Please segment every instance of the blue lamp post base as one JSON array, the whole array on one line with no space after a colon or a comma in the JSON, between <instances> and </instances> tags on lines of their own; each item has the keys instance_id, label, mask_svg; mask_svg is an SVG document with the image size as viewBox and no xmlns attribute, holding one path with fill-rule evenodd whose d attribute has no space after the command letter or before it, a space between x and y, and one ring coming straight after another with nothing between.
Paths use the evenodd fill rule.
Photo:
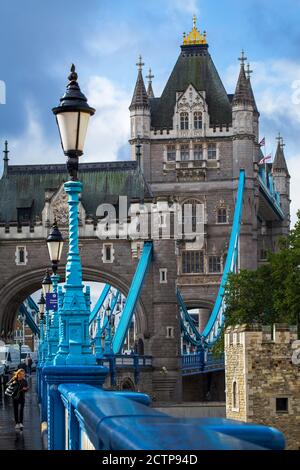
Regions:
<instances>
[{"instance_id":1,"label":"blue lamp post base","mask_svg":"<svg viewBox=\"0 0 300 470\"><path fill-rule=\"evenodd\" d=\"M65 190L68 195L69 215L69 249L66 270L66 282L64 286L64 293L61 288L58 290L59 312L59 335L60 335L58 351L53 361L53 365L96 365L96 359L91 350L89 334L90 298L89 287L84 293L82 282L82 270L79 252L78 241L78 215L79 195L82 191L82 183L78 181L67 181L64 186Z\"/></svg>"}]
</instances>

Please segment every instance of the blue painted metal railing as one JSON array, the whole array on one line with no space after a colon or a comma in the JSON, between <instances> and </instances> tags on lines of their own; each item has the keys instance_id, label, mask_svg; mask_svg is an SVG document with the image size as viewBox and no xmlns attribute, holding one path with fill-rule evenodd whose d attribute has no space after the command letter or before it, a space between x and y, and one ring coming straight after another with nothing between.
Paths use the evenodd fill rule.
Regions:
<instances>
[{"instance_id":1,"label":"blue painted metal railing","mask_svg":"<svg viewBox=\"0 0 300 470\"><path fill-rule=\"evenodd\" d=\"M264 171L258 175L258 180L260 185L260 189L261 191L267 199L275 211L278 217L282 220L284 219L284 214L281 207L280 202L280 197L279 193L274 190L273 181L272 177L270 174L267 179Z\"/></svg>"},{"instance_id":2,"label":"blue painted metal railing","mask_svg":"<svg viewBox=\"0 0 300 470\"><path fill-rule=\"evenodd\" d=\"M131 392L113 392L101 390L89 385L81 384L61 384L58 388L65 411L58 414L60 421L55 427L56 432L55 447L50 450L68 449L73 450L95 449L100 450L234 450L284 450L285 442L282 433L275 429L260 425L250 424L219 418L174 418L149 407L150 401L147 395ZM64 435L68 428L68 436Z\"/></svg>"},{"instance_id":3,"label":"blue painted metal railing","mask_svg":"<svg viewBox=\"0 0 300 470\"><path fill-rule=\"evenodd\" d=\"M239 238L243 204L243 198L245 182L245 171L240 169L240 171L236 202L232 228L227 256L225 265L216 301L213 310L206 326L201 334L201 338L203 339L203 345L210 348L217 341L221 333L224 322L224 312L225 308L224 299L225 288L229 272L230 273L235 271L238 252L238 244ZM187 329L185 325L189 315L186 309L184 310L179 302L181 317L181 325L186 336L192 343L198 346L200 343L199 338L194 334L192 335ZM192 330L193 329L191 317L188 323Z\"/></svg>"},{"instance_id":4,"label":"blue painted metal railing","mask_svg":"<svg viewBox=\"0 0 300 470\"><path fill-rule=\"evenodd\" d=\"M192 354L184 354L182 357L182 362L181 366L183 375L191 375L204 373L216 371L224 370L224 357L223 353L220 357L214 357L211 352L209 354L207 350L204 352Z\"/></svg>"},{"instance_id":5,"label":"blue painted metal railing","mask_svg":"<svg viewBox=\"0 0 300 470\"><path fill-rule=\"evenodd\" d=\"M99 298L90 315L89 320L89 324L91 324L95 319L99 311L102 307L109 293L111 287L110 284L105 284L105 285Z\"/></svg>"},{"instance_id":6,"label":"blue painted metal railing","mask_svg":"<svg viewBox=\"0 0 300 470\"><path fill-rule=\"evenodd\" d=\"M31 314L28 310L24 302L19 308L19 311L21 315L24 315L27 324L33 333L39 336L40 336L40 330L36 323L35 322Z\"/></svg>"},{"instance_id":7,"label":"blue painted metal railing","mask_svg":"<svg viewBox=\"0 0 300 470\"><path fill-rule=\"evenodd\" d=\"M144 243L144 247L129 290L124 309L114 336L112 345L113 353L118 354L121 352L124 342L126 336L131 323L134 312L144 281L152 259L153 243L150 241Z\"/></svg>"}]
</instances>

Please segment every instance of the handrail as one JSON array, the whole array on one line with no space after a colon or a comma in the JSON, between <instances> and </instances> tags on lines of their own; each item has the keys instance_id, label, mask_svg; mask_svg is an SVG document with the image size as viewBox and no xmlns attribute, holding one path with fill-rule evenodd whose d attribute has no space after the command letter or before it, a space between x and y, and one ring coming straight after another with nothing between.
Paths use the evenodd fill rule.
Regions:
<instances>
[{"instance_id":1,"label":"handrail","mask_svg":"<svg viewBox=\"0 0 300 470\"><path fill-rule=\"evenodd\" d=\"M112 347L114 354L120 353L122 349L134 312L143 284L152 259L153 244L152 241L144 242L143 250L132 281L121 317L113 339Z\"/></svg>"},{"instance_id":2,"label":"handrail","mask_svg":"<svg viewBox=\"0 0 300 470\"><path fill-rule=\"evenodd\" d=\"M133 392L115 392L107 391L83 384L62 384L57 387L66 413L60 415L65 416L66 426L60 427L60 448L65 448L66 444L65 429L68 425L68 449L77 450L91 449L102 450L181 450L261 450L266 449L283 450L285 444L283 434L276 429L262 425L252 424L221 418L175 418L149 407L149 399L146 395Z\"/></svg>"}]
</instances>

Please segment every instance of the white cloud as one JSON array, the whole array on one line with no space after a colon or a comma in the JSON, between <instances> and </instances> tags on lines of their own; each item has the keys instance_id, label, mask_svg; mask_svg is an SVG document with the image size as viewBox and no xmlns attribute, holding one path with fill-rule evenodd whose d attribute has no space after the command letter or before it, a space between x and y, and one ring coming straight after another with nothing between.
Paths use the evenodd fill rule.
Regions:
<instances>
[{"instance_id":1,"label":"white cloud","mask_svg":"<svg viewBox=\"0 0 300 470\"><path fill-rule=\"evenodd\" d=\"M128 93L118 87L112 82L105 77L97 76L93 76L88 81L86 93L88 97L90 105L96 108L96 114L91 118L86 142L85 155L85 161L112 161L117 159L118 152L121 147L128 142L129 137L130 123L129 107L131 98Z\"/></svg>"},{"instance_id":2,"label":"white cloud","mask_svg":"<svg viewBox=\"0 0 300 470\"><path fill-rule=\"evenodd\" d=\"M170 3L170 7L176 10L188 13L195 14L199 14L199 0L171 0Z\"/></svg>"},{"instance_id":3,"label":"white cloud","mask_svg":"<svg viewBox=\"0 0 300 470\"><path fill-rule=\"evenodd\" d=\"M96 108L96 113L91 119L86 140L85 151L82 161L112 161L117 160L119 149L128 143L130 124L129 106L131 97L124 91L119 88L112 82L105 77L97 76L92 76L88 81L87 86L83 88L87 95L90 105ZM39 117L40 113L30 101L26 106L26 118L27 126L23 134L16 138L10 139L9 144L11 152L11 164L36 164L65 162L65 158L61 149L57 132L57 142L51 142L39 121ZM130 155L129 146L128 148L128 155Z\"/></svg>"},{"instance_id":4,"label":"white cloud","mask_svg":"<svg viewBox=\"0 0 300 470\"><path fill-rule=\"evenodd\" d=\"M22 135L18 137L9 140L10 156L10 161L11 165L20 164L24 165L29 164L56 163L64 161L59 140L58 140L57 145L52 145L42 127L39 121L39 113L33 104L34 103L27 102L26 107L26 112L27 116L26 118L27 126Z\"/></svg>"},{"instance_id":5,"label":"white cloud","mask_svg":"<svg viewBox=\"0 0 300 470\"><path fill-rule=\"evenodd\" d=\"M85 41L85 46L89 54L97 57L111 55L125 48L128 50L139 41L139 38L135 31L127 24L118 22L118 24L105 22L105 26L102 21L99 25L99 29Z\"/></svg>"}]
</instances>

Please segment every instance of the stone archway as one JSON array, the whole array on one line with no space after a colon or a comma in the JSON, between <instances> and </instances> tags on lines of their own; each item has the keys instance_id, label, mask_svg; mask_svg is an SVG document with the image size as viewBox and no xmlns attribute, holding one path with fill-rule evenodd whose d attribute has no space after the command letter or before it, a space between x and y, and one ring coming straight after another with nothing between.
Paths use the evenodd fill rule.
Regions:
<instances>
[{"instance_id":1,"label":"stone archway","mask_svg":"<svg viewBox=\"0 0 300 470\"><path fill-rule=\"evenodd\" d=\"M18 308L27 297L41 288L41 280L48 265L38 269L27 271L20 275L10 279L0 291L0 334L3 338L7 338L14 329ZM120 275L116 276L110 273L87 267L83 267L83 277L84 281L89 281L103 283L108 283L122 292L126 296L128 295L129 287L128 283ZM148 324L148 316L144 305L142 299L139 299L136 308L136 314L137 330L139 334L144 335L149 331ZM64 268L58 271L64 282Z\"/></svg>"},{"instance_id":2,"label":"stone archway","mask_svg":"<svg viewBox=\"0 0 300 470\"><path fill-rule=\"evenodd\" d=\"M134 383L130 377L127 377L122 381L121 386L121 390L126 391L135 391L135 387Z\"/></svg>"}]
</instances>

